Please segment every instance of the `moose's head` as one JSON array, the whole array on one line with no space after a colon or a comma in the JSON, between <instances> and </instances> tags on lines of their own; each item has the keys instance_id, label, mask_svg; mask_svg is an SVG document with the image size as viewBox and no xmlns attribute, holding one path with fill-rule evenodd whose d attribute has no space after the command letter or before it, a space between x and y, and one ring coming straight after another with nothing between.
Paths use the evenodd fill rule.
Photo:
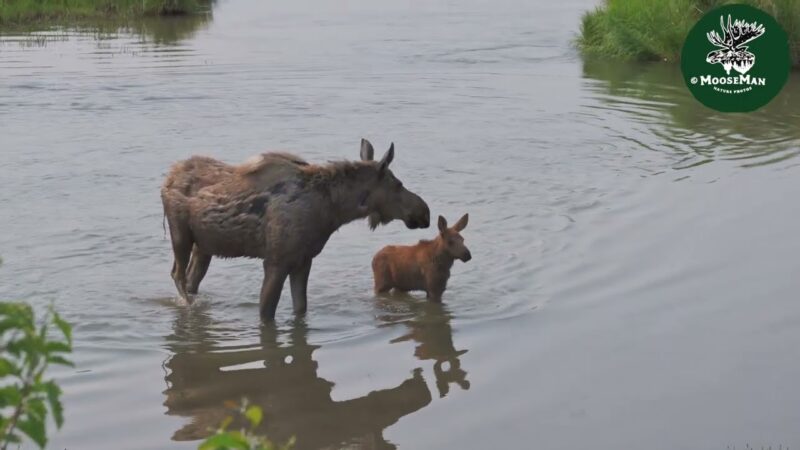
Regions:
<instances>
[{"instance_id":1,"label":"moose's head","mask_svg":"<svg viewBox=\"0 0 800 450\"><path fill-rule=\"evenodd\" d=\"M440 240L442 247L447 254L454 259L458 259L464 262L471 260L471 253L464 243L464 239L460 233L467 225L469 217L466 213L453 226L448 228L446 219L440 215L438 219L438 226L440 233L437 239Z\"/></svg>"},{"instance_id":2,"label":"moose's head","mask_svg":"<svg viewBox=\"0 0 800 450\"><path fill-rule=\"evenodd\" d=\"M406 189L401 181L395 177L389 167L394 157L394 147L393 143L380 161L374 161L374 148L368 140L362 138L360 156L362 161L372 162L375 171L370 180L370 186L362 202L368 212L369 223L372 230L380 224L386 224L396 219L402 220L408 228L412 229L429 227L430 221L430 212L427 204L416 194Z\"/></svg>"}]
</instances>

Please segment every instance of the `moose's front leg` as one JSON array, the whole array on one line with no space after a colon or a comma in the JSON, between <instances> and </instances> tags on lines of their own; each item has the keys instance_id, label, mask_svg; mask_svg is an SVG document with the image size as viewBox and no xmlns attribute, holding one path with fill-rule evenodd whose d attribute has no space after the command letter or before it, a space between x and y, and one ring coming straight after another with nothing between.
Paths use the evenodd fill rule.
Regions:
<instances>
[{"instance_id":1,"label":"moose's front leg","mask_svg":"<svg viewBox=\"0 0 800 450\"><path fill-rule=\"evenodd\" d=\"M290 273L290 283L293 302L294 313L300 315L305 314L307 309L307 288L310 271L311 269L312 259L309 259L303 263L293 271Z\"/></svg>"},{"instance_id":2,"label":"moose's front leg","mask_svg":"<svg viewBox=\"0 0 800 450\"><path fill-rule=\"evenodd\" d=\"M442 301L442 295L445 289L445 287L439 278L431 277L426 282L426 287L427 299L434 302L438 303Z\"/></svg>"},{"instance_id":3,"label":"moose's front leg","mask_svg":"<svg viewBox=\"0 0 800 450\"><path fill-rule=\"evenodd\" d=\"M260 297L260 312L262 319L269 320L274 319L281 293L285 280L288 274L286 269L282 266L270 264L265 260L263 265L264 269L264 277Z\"/></svg>"}]
</instances>

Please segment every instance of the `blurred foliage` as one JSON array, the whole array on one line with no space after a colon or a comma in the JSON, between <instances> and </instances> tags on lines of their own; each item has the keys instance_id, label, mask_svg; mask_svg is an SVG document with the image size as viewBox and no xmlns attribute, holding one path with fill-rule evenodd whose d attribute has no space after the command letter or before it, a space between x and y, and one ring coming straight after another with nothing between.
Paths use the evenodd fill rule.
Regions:
<instances>
[{"instance_id":1,"label":"blurred foliage","mask_svg":"<svg viewBox=\"0 0 800 450\"><path fill-rule=\"evenodd\" d=\"M0 442L4 450L11 444L20 444L25 436L41 448L45 448L47 441L46 423L49 409L57 427L61 427L64 421L60 387L54 381L44 378L50 364L73 366L64 356L72 352L72 341L71 326L60 317L51 307L46 316L38 326L32 307L24 303L0 302L0 386ZM57 329L58 338L51 338L51 326Z\"/></svg>"},{"instance_id":2,"label":"blurred foliage","mask_svg":"<svg viewBox=\"0 0 800 450\"><path fill-rule=\"evenodd\" d=\"M219 427L213 435L200 444L198 450L288 450L293 448L295 442L293 437L284 445L277 445L265 437L258 435L255 431L263 419L263 411L258 405L249 405L245 398L240 405L233 403L227 405L234 414L223 420ZM247 429L243 426L238 430L230 430L231 424L237 420L247 425Z\"/></svg>"},{"instance_id":3,"label":"blurred foliage","mask_svg":"<svg viewBox=\"0 0 800 450\"><path fill-rule=\"evenodd\" d=\"M583 16L577 44L584 54L627 60L650 60L679 61L683 43L693 25L707 12L713 8L733 3L742 3L757 7L772 15L785 30L789 38L793 65L800 66L800 1L795 0L605 0L601 6Z\"/></svg>"}]
</instances>

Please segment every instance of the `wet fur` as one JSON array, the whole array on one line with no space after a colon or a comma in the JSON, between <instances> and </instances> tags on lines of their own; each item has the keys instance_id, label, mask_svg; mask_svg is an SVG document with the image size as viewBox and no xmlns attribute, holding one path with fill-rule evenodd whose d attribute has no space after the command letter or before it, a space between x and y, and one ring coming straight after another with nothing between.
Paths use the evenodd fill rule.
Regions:
<instances>
[{"instance_id":1,"label":"wet fur","mask_svg":"<svg viewBox=\"0 0 800 450\"><path fill-rule=\"evenodd\" d=\"M434 240L422 240L411 246L385 246L373 258L372 264L374 280L374 289L376 293L384 293L393 289L401 291L425 291L428 299L439 302L447 286L453 264L456 259L467 261L472 258L470 252L463 244L459 231L465 227L468 219L466 215L452 228L447 228L445 219L440 216L440 233Z\"/></svg>"}]
</instances>

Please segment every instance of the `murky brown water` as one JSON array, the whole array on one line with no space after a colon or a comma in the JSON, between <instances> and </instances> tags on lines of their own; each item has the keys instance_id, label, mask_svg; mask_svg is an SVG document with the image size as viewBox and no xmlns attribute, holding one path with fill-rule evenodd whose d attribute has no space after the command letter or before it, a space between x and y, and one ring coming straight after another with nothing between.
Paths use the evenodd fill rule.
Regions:
<instances>
[{"instance_id":1,"label":"murky brown water","mask_svg":"<svg viewBox=\"0 0 800 450\"><path fill-rule=\"evenodd\" d=\"M279 440L297 435L298 448L366 448L719 449L766 445L800 447L800 365L799 238L800 77L794 73L783 94L760 113L734 116L714 113L693 102L675 67L583 61L570 46L582 12L595 6L593 0L524 1L298 3L233 0L216 5L213 20L109 36L64 31L28 36L5 35L0 41L0 256L0 297L55 305L75 325L77 369L57 372L66 392L67 424L53 439L52 449L189 449L226 415L222 402L246 397L265 408L267 434ZM434 213L453 219L469 211L470 223L464 234L474 260L456 264L444 305L427 304L419 296L377 300L371 293L370 257L380 246L431 237L434 230L408 230L396 223L371 233L364 222L348 225L334 235L311 272L309 316L294 321L286 291L275 326L261 326L256 303L262 275L258 262L214 260L197 305L178 306L170 277L171 251L162 229L159 185L169 164L196 152L236 162L269 148L295 151L310 160L356 158L362 135L382 150L396 142L395 174L427 200Z\"/></svg>"}]
</instances>

